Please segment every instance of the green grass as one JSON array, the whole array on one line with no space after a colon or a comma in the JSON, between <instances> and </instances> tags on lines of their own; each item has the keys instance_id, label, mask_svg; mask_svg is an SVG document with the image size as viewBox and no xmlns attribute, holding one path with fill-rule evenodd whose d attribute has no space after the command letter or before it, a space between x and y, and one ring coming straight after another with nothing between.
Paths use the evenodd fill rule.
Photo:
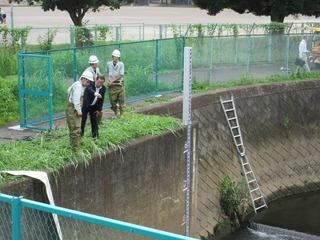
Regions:
<instances>
[{"instance_id":1,"label":"green grass","mask_svg":"<svg viewBox=\"0 0 320 240\"><path fill-rule=\"evenodd\" d=\"M284 82L300 81L307 80L319 80L320 78L320 72L311 72L309 73L297 74L287 75L289 76L283 75L273 75L266 78L261 79L257 79L249 76L250 77L241 77L240 79L236 80L229 81L225 83L207 84L209 83L198 81L194 81L193 83L192 90L193 88L193 93L205 92L205 91L221 89L226 88L231 88L233 87L249 85L258 84L279 83Z\"/></svg>"},{"instance_id":2,"label":"green grass","mask_svg":"<svg viewBox=\"0 0 320 240\"><path fill-rule=\"evenodd\" d=\"M17 74L17 57L16 55L18 50L12 47L1 47L0 45L0 77L4 77L6 76L13 75Z\"/></svg>"},{"instance_id":3,"label":"green grass","mask_svg":"<svg viewBox=\"0 0 320 240\"><path fill-rule=\"evenodd\" d=\"M68 130L64 128L53 132L43 134L37 138L30 141L14 141L7 143L0 143L0 171L5 170L32 170L51 171L56 172L63 167L69 164L76 165L81 162L89 164L92 155L98 155L102 156L108 150L121 149L127 143L134 139L144 136L155 136L160 135L168 131L174 132L182 127L180 120L175 118L128 113L121 118L105 120L100 128L100 137L98 141L94 141L89 134L90 128L88 125L86 134L81 140L81 146L82 152L73 153L69 146ZM0 182L8 181L6 176L2 175Z\"/></svg>"},{"instance_id":4,"label":"green grass","mask_svg":"<svg viewBox=\"0 0 320 240\"><path fill-rule=\"evenodd\" d=\"M19 117L18 87L18 83L17 76L8 76L10 77L1 78L0 76L0 125L6 124L6 123L18 121Z\"/></svg>"}]
</instances>

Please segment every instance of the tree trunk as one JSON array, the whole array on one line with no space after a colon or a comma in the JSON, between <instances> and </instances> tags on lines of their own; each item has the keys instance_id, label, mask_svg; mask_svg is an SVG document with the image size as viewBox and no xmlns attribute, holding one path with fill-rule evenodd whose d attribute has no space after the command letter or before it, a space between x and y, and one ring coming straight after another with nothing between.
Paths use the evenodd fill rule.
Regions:
<instances>
[{"instance_id":1,"label":"tree trunk","mask_svg":"<svg viewBox=\"0 0 320 240\"><path fill-rule=\"evenodd\" d=\"M285 18L285 16L278 13L272 13L271 16L271 22L276 22L283 23Z\"/></svg>"},{"instance_id":2,"label":"tree trunk","mask_svg":"<svg viewBox=\"0 0 320 240\"><path fill-rule=\"evenodd\" d=\"M70 10L68 12L75 26L82 26L82 21L85 15L86 11L85 10L81 10L74 9Z\"/></svg>"}]
</instances>

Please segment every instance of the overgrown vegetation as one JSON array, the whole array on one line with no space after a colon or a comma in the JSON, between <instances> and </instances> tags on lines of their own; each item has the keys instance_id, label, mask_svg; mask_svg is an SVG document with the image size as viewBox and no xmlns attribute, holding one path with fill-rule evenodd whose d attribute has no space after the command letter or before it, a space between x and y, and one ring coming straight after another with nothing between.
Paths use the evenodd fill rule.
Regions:
<instances>
[{"instance_id":1,"label":"overgrown vegetation","mask_svg":"<svg viewBox=\"0 0 320 240\"><path fill-rule=\"evenodd\" d=\"M46 34L42 35L39 36L38 41L40 49L44 51L47 51L52 49L54 39L57 33L57 29L48 29L48 32Z\"/></svg>"},{"instance_id":2,"label":"overgrown vegetation","mask_svg":"<svg viewBox=\"0 0 320 240\"><path fill-rule=\"evenodd\" d=\"M16 48L11 46L6 46L8 47L0 47L0 69L1 69L0 73L0 77L5 77L11 75L17 74L17 58L16 54L17 52Z\"/></svg>"},{"instance_id":3,"label":"overgrown vegetation","mask_svg":"<svg viewBox=\"0 0 320 240\"><path fill-rule=\"evenodd\" d=\"M18 121L19 107L18 94L18 90L17 77L15 76L9 76L11 77L1 78L0 76L0 125L10 122Z\"/></svg>"},{"instance_id":4,"label":"overgrown vegetation","mask_svg":"<svg viewBox=\"0 0 320 240\"><path fill-rule=\"evenodd\" d=\"M238 182L232 181L229 176L225 176L219 190L220 196L220 205L224 213L230 220L233 226L239 226L243 224L243 218L248 206L249 194L246 184L244 179Z\"/></svg>"},{"instance_id":5,"label":"overgrown vegetation","mask_svg":"<svg viewBox=\"0 0 320 240\"><path fill-rule=\"evenodd\" d=\"M214 234L208 233L208 237L201 237L202 240L213 240L217 236L222 236L226 235L235 230L244 224L244 220L245 214L248 208L249 194L245 179L242 178L240 181L236 182L231 180L231 179L227 174L223 180L221 184L219 189L220 199L220 205L224 214L221 217L222 221L220 221L214 229Z\"/></svg>"},{"instance_id":6,"label":"overgrown vegetation","mask_svg":"<svg viewBox=\"0 0 320 240\"><path fill-rule=\"evenodd\" d=\"M82 138L81 146L82 152L73 153L69 146L68 131L65 129L42 133L39 137L30 141L15 141L8 143L0 143L0 170L33 170L56 171L68 164L76 165L80 163L89 164L92 155L103 156L107 150L114 150L121 149L125 144L134 139L144 136L151 135L153 136L160 135L167 131L173 132L182 127L180 120L170 117L165 117L127 113L122 118L110 119L105 120L100 128L100 137L98 141L94 141L87 130L86 137ZM3 174L0 182L6 180Z\"/></svg>"}]
</instances>

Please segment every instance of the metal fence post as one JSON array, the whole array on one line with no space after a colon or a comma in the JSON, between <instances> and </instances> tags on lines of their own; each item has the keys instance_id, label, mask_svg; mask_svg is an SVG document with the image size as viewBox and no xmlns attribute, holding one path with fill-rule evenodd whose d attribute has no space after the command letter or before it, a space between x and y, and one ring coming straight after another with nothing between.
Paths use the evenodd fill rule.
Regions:
<instances>
[{"instance_id":1,"label":"metal fence post","mask_svg":"<svg viewBox=\"0 0 320 240\"><path fill-rule=\"evenodd\" d=\"M234 35L234 44L235 56L234 60L236 61L233 63L238 64L239 57L238 56L238 36L236 35Z\"/></svg>"},{"instance_id":2,"label":"metal fence post","mask_svg":"<svg viewBox=\"0 0 320 240\"><path fill-rule=\"evenodd\" d=\"M71 48L75 47L75 29L71 24L69 29L70 33L70 46Z\"/></svg>"},{"instance_id":3,"label":"metal fence post","mask_svg":"<svg viewBox=\"0 0 320 240\"><path fill-rule=\"evenodd\" d=\"M269 33L269 37L268 48L268 62L271 63L272 61L272 46L273 40L272 42L273 38L272 40L272 35L273 34Z\"/></svg>"},{"instance_id":4,"label":"metal fence post","mask_svg":"<svg viewBox=\"0 0 320 240\"><path fill-rule=\"evenodd\" d=\"M74 83L77 79L77 62L76 49L77 48L73 47L73 77Z\"/></svg>"},{"instance_id":5,"label":"metal fence post","mask_svg":"<svg viewBox=\"0 0 320 240\"><path fill-rule=\"evenodd\" d=\"M157 38L156 43L156 57L155 62L156 60L155 65L155 89L157 95L158 92L158 82L159 62L159 41Z\"/></svg>"},{"instance_id":6,"label":"metal fence post","mask_svg":"<svg viewBox=\"0 0 320 240\"><path fill-rule=\"evenodd\" d=\"M290 34L293 24L293 22L290 27L288 29L286 36L287 36L286 41L287 39L286 50L286 74L289 75L289 64L290 48Z\"/></svg>"},{"instance_id":7,"label":"metal fence post","mask_svg":"<svg viewBox=\"0 0 320 240\"><path fill-rule=\"evenodd\" d=\"M120 30L121 30L119 25L118 27L117 25L116 30L116 43L119 43L121 40L120 33L121 35Z\"/></svg>"},{"instance_id":8,"label":"metal fence post","mask_svg":"<svg viewBox=\"0 0 320 240\"><path fill-rule=\"evenodd\" d=\"M163 26L161 25L159 25L159 39L162 39L163 37Z\"/></svg>"},{"instance_id":9,"label":"metal fence post","mask_svg":"<svg viewBox=\"0 0 320 240\"><path fill-rule=\"evenodd\" d=\"M54 129L54 117L53 100L53 95L52 72L52 61L51 56L49 56L48 61L48 85L49 97L48 101L49 119L49 129L52 130Z\"/></svg>"},{"instance_id":10,"label":"metal fence post","mask_svg":"<svg viewBox=\"0 0 320 240\"><path fill-rule=\"evenodd\" d=\"M212 81L213 75L213 44L214 46L213 41L213 36L211 36L210 39L209 57L210 57L209 73L209 77L208 81L209 79L208 83L210 83Z\"/></svg>"},{"instance_id":11,"label":"metal fence post","mask_svg":"<svg viewBox=\"0 0 320 240\"><path fill-rule=\"evenodd\" d=\"M97 31L97 23L94 27L94 41L96 45L98 40Z\"/></svg>"},{"instance_id":12,"label":"metal fence post","mask_svg":"<svg viewBox=\"0 0 320 240\"><path fill-rule=\"evenodd\" d=\"M184 50L186 43L186 37L182 37L179 39L183 40L181 42L182 45L180 50L181 52L181 84L183 85L181 85L183 89L184 75Z\"/></svg>"},{"instance_id":13,"label":"metal fence post","mask_svg":"<svg viewBox=\"0 0 320 240\"><path fill-rule=\"evenodd\" d=\"M26 100L24 91L25 89L25 58L23 54L18 54L18 68L19 86L19 91L20 109L20 127L26 127L27 124L26 119L27 115L26 110Z\"/></svg>"},{"instance_id":14,"label":"metal fence post","mask_svg":"<svg viewBox=\"0 0 320 240\"><path fill-rule=\"evenodd\" d=\"M12 230L12 239L15 240L20 240L21 238L21 199L18 197L13 197L12 200L11 204Z\"/></svg>"},{"instance_id":15,"label":"metal fence post","mask_svg":"<svg viewBox=\"0 0 320 240\"><path fill-rule=\"evenodd\" d=\"M143 22L142 31L142 40L145 40L145 25Z\"/></svg>"},{"instance_id":16,"label":"metal fence post","mask_svg":"<svg viewBox=\"0 0 320 240\"><path fill-rule=\"evenodd\" d=\"M249 76L250 72L250 65L252 50L252 33L255 27L255 24L253 24L251 29L249 33L248 49L248 56L247 67L246 76Z\"/></svg>"}]
</instances>

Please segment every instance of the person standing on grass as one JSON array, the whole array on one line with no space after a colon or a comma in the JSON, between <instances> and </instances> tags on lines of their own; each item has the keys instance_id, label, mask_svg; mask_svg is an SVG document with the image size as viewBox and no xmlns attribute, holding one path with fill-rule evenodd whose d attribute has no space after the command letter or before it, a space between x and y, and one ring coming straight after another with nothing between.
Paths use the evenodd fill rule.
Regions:
<instances>
[{"instance_id":1,"label":"person standing on grass","mask_svg":"<svg viewBox=\"0 0 320 240\"><path fill-rule=\"evenodd\" d=\"M91 93L89 88L87 88L84 92L83 102L82 113L81 130L81 134L83 137L88 114L90 115L91 129L92 137L94 138L98 138L99 136L98 129L99 131L98 122L98 117L102 110L106 88L104 85L105 79L103 76L99 75L95 81L94 92L100 94L101 98L98 97Z\"/></svg>"},{"instance_id":2,"label":"person standing on grass","mask_svg":"<svg viewBox=\"0 0 320 240\"><path fill-rule=\"evenodd\" d=\"M298 65L297 68L296 73L300 72L301 68L302 69L305 71L310 72L310 70L308 62L308 55L309 51L307 49L307 36L304 36L299 45L299 59L303 60L304 62L304 64Z\"/></svg>"},{"instance_id":3,"label":"person standing on grass","mask_svg":"<svg viewBox=\"0 0 320 240\"><path fill-rule=\"evenodd\" d=\"M97 77L102 74L100 74L98 63L99 65L99 60L96 55L91 55L89 58L88 63L91 65L84 71L90 71L92 72L94 81L96 81Z\"/></svg>"},{"instance_id":4,"label":"person standing on grass","mask_svg":"<svg viewBox=\"0 0 320 240\"><path fill-rule=\"evenodd\" d=\"M80 148L80 125L82 113L82 100L84 89L88 86L90 81L93 81L93 74L88 71L84 71L79 80L75 82L69 87L68 92L68 99L66 109L66 118L67 124L69 131L70 145L74 151Z\"/></svg>"},{"instance_id":5,"label":"person standing on grass","mask_svg":"<svg viewBox=\"0 0 320 240\"><path fill-rule=\"evenodd\" d=\"M125 105L125 99L124 78L124 66L123 62L120 61L120 57L121 55L119 50L115 49L112 54L112 61L107 62L106 71L106 78L108 82L109 98L111 106L111 108L115 115L118 116L118 110L119 108L120 116L124 113L123 112Z\"/></svg>"}]
</instances>

